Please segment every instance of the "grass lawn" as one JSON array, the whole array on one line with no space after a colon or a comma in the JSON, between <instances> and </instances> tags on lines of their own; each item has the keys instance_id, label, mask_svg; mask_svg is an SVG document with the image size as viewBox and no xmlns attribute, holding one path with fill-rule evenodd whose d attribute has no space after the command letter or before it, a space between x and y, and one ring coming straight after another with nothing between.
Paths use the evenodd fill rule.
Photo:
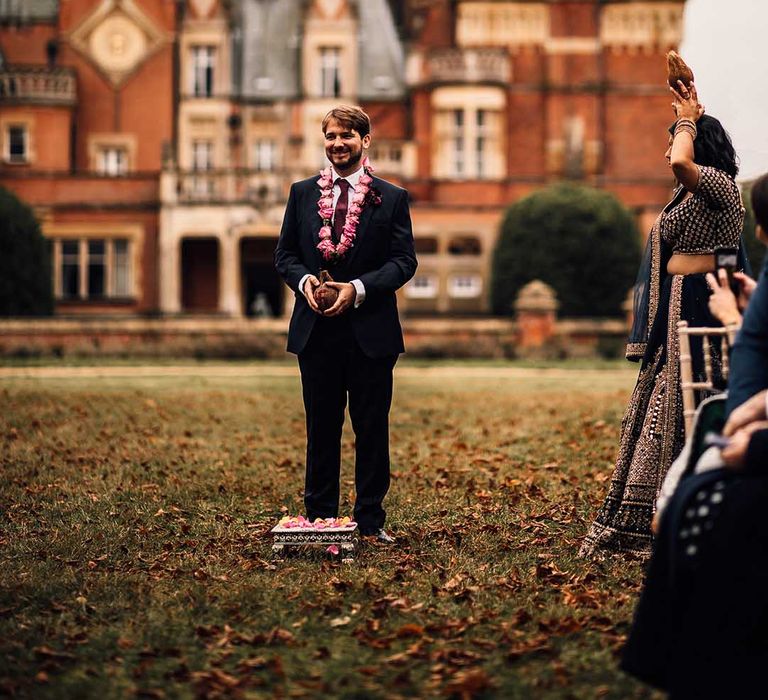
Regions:
<instances>
[{"instance_id":1,"label":"grass lawn","mask_svg":"<svg viewBox=\"0 0 768 700\"><path fill-rule=\"evenodd\" d=\"M207 376L205 372L166 376L1 377L0 382L0 509L0 692L34 698L293 697L391 698L416 696L526 698L650 698L653 694L618 671L616 654L627 631L641 579L641 566L635 562L594 563L577 559L578 544L607 487L623 407L634 380L633 371L575 369L495 375L442 364L434 373L405 365L397 378L391 430L393 482L386 504L398 547L365 546L357 563L343 566L320 555L293 558L276 566L271 563L269 530L282 514L302 511L304 434L298 378L280 366L275 375ZM346 432L342 514L350 514L353 495L350 432Z\"/></svg>"}]
</instances>

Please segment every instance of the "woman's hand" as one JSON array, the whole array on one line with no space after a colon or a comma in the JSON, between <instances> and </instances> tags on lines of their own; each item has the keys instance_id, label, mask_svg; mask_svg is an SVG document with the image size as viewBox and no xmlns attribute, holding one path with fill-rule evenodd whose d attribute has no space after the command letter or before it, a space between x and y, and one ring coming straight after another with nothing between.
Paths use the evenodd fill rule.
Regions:
<instances>
[{"instance_id":1,"label":"woman's hand","mask_svg":"<svg viewBox=\"0 0 768 700\"><path fill-rule=\"evenodd\" d=\"M730 440L728 445L722 449L721 455L726 466L732 469L742 469L745 465L745 460L752 434L757 431L768 429L768 421L763 420L750 423L734 433Z\"/></svg>"},{"instance_id":2,"label":"woman's hand","mask_svg":"<svg viewBox=\"0 0 768 700\"><path fill-rule=\"evenodd\" d=\"M718 279L711 273L707 273L706 280L712 292L709 301L709 309L711 314L716 318L725 326L736 324L740 325L742 320L737 300L730 288L726 271L722 268L718 270Z\"/></svg>"},{"instance_id":3,"label":"woman's hand","mask_svg":"<svg viewBox=\"0 0 768 700\"><path fill-rule=\"evenodd\" d=\"M698 186L700 173L698 167L695 162L694 135L684 128L680 131L676 130L668 156L670 165L678 182L690 192L695 192ZM685 119L696 122L704 112L704 107L699 104L695 86L692 82L689 89L682 82L678 80L678 89L670 88L675 98L672 106L678 120Z\"/></svg>"},{"instance_id":4,"label":"woman's hand","mask_svg":"<svg viewBox=\"0 0 768 700\"><path fill-rule=\"evenodd\" d=\"M673 104L673 108L678 119L689 119L695 122L704 114L705 110L704 106L699 103L697 92L694 82L690 84L690 88L686 87L682 81L678 80L678 89L669 87L675 98Z\"/></svg>"}]
</instances>

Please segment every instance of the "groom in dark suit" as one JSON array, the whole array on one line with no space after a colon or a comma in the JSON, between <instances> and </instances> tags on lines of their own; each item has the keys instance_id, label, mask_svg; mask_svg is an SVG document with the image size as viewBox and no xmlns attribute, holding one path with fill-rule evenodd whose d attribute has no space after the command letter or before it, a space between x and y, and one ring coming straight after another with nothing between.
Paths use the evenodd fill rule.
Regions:
<instances>
[{"instance_id":1,"label":"groom in dark suit","mask_svg":"<svg viewBox=\"0 0 768 700\"><path fill-rule=\"evenodd\" d=\"M298 355L306 416L307 444L305 503L308 519L338 516L342 426L348 397L350 417L355 434L355 472L356 498L354 514L362 535L371 535L383 542L394 542L384 529L385 513L382 503L390 484L389 437L388 417L392 396L392 372L398 356L404 349L395 292L413 276L417 266L406 190L369 174L364 155L371 142L370 119L360 108L341 106L330 111L322 122L326 154L331 166L318 181L317 176L292 184L275 257L275 267L296 296L288 337L288 350ZM328 270L335 281L330 283L338 292L338 300L323 312L314 299L320 268Z\"/></svg>"}]
</instances>

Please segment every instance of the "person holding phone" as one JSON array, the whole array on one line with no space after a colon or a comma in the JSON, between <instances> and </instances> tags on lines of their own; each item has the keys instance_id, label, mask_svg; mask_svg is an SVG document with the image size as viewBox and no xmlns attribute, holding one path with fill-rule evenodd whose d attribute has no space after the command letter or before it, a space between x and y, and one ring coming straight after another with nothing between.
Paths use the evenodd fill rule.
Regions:
<instances>
[{"instance_id":1,"label":"person holding phone","mask_svg":"<svg viewBox=\"0 0 768 700\"><path fill-rule=\"evenodd\" d=\"M731 369L723 435L706 434L703 444L717 447L701 454L692 473L680 459L667 476L657 512L658 537L622 656L621 667L624 671L679 698L753 698L764 684L764 669L768 659L768 598L764 595L768 582L768 561L762 554L768 547L768 520L764 517L768 495L768 264L764 265L758 284L736 274L740 288L738 301L729 288L724 270L718 277L707 275L713 290L709 308L724 321L744 315L742 327L731 352ZM751 195L758 239L768 245L768 174L753 183ZM718 495L705 496L710 484Z\"/></svg>"},{"instance_id":2,"label":"person holding phone","mask_svg":"<svg viewBox=\"0 0 768 700\"><path fill-rule=\"evenodd\" d=\"M717 119L705 114L694 85L680 82L673 91L676 120L669 130L670 136L665 157L678 183L670 202L665 206L651 231L635 289L634 322L627 349L627 358L641 363L638 380L624 415L618 455L607 496L580 549L581 556L627 553L644 558L650 555L653 537L651 527L657 494L670 465L682 449L684 435L679 370L678 322L683 319L693 326L718 325L707 307L710 294L704 275L715 270L714 251L718 248L738 248L738 264L743 267L746 259L741 239L744 211L735 178L738 172L737 159L730 137ZM700 343L693 339L693 355L701 357ZM713 357L714 367L719 366L719 357ZM703 368L694 366L694 372L699 374Z\"/></svg>"},{"instance_id":3,"label":"person holding phone","mask_svg":"<svg viewBox=\"0 0 768 700\"><path fill-rule=\"evenodd\" d=\"M740 305L744 296L748 300L741 329L731 354L731 376L726 411L729 416L723 431L729 442L723 449L722 456L727 466L736 469L761 469L764 473L768 465L768 376L768 257L758 282L749 281L742 289L739 298ZM751 201L756 221L756 237L768 247L768 174L764 174L753 183L751 191ZM728 299L729 305L734 303L722 290L716 290L715 295Z\"/></svg>"},{"instance_id":4,"label":"person holding phone","mask_svg":"<svg viewBox=\"0 0 768 700\"><path fill-rule=\"evenodd\" d=\"M719 265L716 274L707 274L706 278L712 292L709 302L710 311L724 326L741 327L743 315L751 298L757 286L757 281L742 271L733 271L734 289L729 282L726 269ZM768 217L768 173L759 178L753 183L750 195L752 208L756 218L755 236L762 243L768 247L768 220L763 225L761 217Z\"/></svg>"}]
</instances>

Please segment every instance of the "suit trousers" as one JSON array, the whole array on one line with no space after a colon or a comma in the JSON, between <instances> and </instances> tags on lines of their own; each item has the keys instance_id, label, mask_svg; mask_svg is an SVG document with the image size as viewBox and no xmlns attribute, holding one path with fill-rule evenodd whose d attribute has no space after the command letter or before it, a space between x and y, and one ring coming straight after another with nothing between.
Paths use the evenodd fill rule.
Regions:
<instances>
[{"instance_id":1,"label":"suit trousers","mask_svg":"<svg viewBox=\"0 0 768 700\"><path fill-rule=\"evenodd\" d=\"M383 526L386 514L382 504L390 483L389 436L388 417L392 399L393 371L397 356L374 359L365 355L355 340L349 311L338 318L317 318L306 348L298 356L306 417L307 444L305 488L305 505L308 519L338 517L340 490L341 439L347 401L355 439L355 478L356 496L354 515L362 534L371 534Z\"/></svg>"}]
</instances>

